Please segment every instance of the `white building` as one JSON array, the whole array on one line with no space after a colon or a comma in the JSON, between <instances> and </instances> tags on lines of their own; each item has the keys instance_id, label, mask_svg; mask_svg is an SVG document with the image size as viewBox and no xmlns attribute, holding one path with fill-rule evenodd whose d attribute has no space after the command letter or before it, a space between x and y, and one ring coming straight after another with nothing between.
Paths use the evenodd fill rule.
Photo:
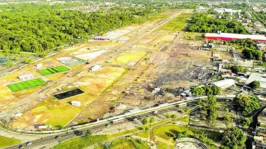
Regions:
<instances>
[{"instance_id":1,"label":"white building","mask_svg":"<svg viewBox=\"0 0 266 149\"><path fill-rule=\"evenodd\" d=\"M224 8L215 8L214 11L218 13L236 13L241 12L241 10L237 10Z\"/></svg>"},{"instance_id":2,"label":"white building","mask_svg":"<svg viewBox=\"0 0 266 149\"><path fill-rule=\"evenodd\" d=\"M71 105L79 107L80 105L81 107L81 102L79 101L71 101Z\"/></svg>"},{"instance_id":3,"label":"white building","mask_svg":"<svg viewBox=\"0 0 266 149\"><path fill-rule=\"evenodd\" d=\"M218 82L213 82L213 84L223 89L225 89L235 85L236 84L235 80L231 79L224 79L226 80L216 81Z\"/></svg>"},{"instance_id":4,"label":"white building","mask_svg":"<svg viewBox=\"0 0 266 149\"><path fill-rule=\"evenodd\" d=\"M266 88L266 75L265 74L253 73L249 76L249 77L245 84L247 85L254 81L259 81L260 83L261 88Z\"/></svg>"},{"instance_id":5,"label":"white building","mask_svg":"<svg viewBox=\"0 0 266 149\"><path fill-rule=\"evenodd\" d=\"M96 65L92 67L91 66L90 71L100 71L102 68L102 66L98 65Z\"/></svg>"},{"instance_id":6,"label":"white building","mask_svg":"<svg viewBox=\"0 0 266 149\"><path fill-rule=\"evenodd\" d=\"M41 64L37 64L36 66L36 69L42 69L40 68L44 65L40 63Z\"/></svg>"},{"instance_id":7,"label":"white building","mask_svg":"<svg viewBox=\"0 0 266 149\"><path fill-rule=\"evenodd\" d=\"M28 75L18 76L18 77L21 81L33 79L34 77L34 75L32 74L26 74Z\"/></svg>"}]
</instances>

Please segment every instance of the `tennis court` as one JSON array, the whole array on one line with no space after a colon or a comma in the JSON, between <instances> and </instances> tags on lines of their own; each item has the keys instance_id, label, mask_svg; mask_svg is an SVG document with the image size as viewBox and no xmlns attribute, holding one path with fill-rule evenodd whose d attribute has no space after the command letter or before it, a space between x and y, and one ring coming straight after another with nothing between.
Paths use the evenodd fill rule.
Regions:
<instances>
[{"instance_id":1,"label":"tennis court","mask_svg":"<svg viewBox=\"0 0 266 149\"><path fill-rule=\"evenodd\" d=\"M40 70L37 71L37 72L44 76L55 74L57 73L69 71L69 69L67 67L63 66L59 66L51 68Z\"/></svg>"},{"instance_id":2,"label":"tennis court","mask_svg":"<svg viewBox=\"0 0 266 149\"><path fill-rule=\"evenodd\" d=\"M21 82L8 85L8 87L12 92L16 92L21 91L27 89L33 88L39 86L45 85L46 83L45 81L40 78L36 79L35 79Z\"/></svg>"}]
</instances>

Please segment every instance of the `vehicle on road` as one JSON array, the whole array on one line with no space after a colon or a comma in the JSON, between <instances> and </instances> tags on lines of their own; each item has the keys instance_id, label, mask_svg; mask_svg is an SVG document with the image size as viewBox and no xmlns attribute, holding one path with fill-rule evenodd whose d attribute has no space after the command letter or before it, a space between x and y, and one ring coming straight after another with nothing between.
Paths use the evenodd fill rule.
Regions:
<instances>
[{"instance_id":1,"label":"vehicle on road","mask_svg":"<svg viewBox=\"0 0 266 149\"><path fill-rule=\"evenodd\" d=\"M26 142L26 144L27 146L32 145L32 142Z\"/></svg>"},{"instance_id":2,"label":"vehicle on road","mask_svg":"<svg viewBox=\"0 0 266 149\"><path fill-rule=\"evenodd\" d=\"M110 124L106 124L105 127L110 127L111 125Z\"/></svg>"}]
</instances>

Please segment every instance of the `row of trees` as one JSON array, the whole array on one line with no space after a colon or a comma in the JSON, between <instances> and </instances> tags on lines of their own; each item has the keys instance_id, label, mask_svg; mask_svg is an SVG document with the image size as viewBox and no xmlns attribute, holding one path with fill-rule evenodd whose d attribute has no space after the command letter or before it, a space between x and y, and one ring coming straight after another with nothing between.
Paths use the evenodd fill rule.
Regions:
<instances>
[{"instance_id":1,"label":"row of trees","mask_svg":"<svg viewBox=\"0 0 266 149\"><path fill-rule=\"evenodd\" d=\"M192 87L192 93L194 96L207 95L217 95L221 93L221 88L220 88L215 85L211 86L207 86L199 87Z\"/></svg>"},{"instance_id":2,"label":"row of trees","mask_svg":"<svg viewBox=\"0 0 266 149\"><path fill-rule=\"evenodd\" d=\"M209 95L204 108L207 110L207 118L212 124L217 118L217 110L216 108L217 104L216 97L212 95Z\"/></svg>"},{"instance_id":3,"label":"row of trees","mask_svg":"<svg viewBox=\"0 0 266 149\"><path fill-rule=\"evenodd\" d=\"M235 33L246 34L247 32L243 26L239 23L235 21L223 20L224 19L214 18L212 15L208 14L199 14L197 13L193 15L189 23L187 30L193 32L198 32L205 33L207 32L212 33L216 33L219 31L221 31L227 33Z\"/></svg>"},{"instance_id":4,"label":"row of trees","mask_svg":"<svg viewBox=\"0 0 266 149\"><path fill-rule=\"evenodd\" d=\"M255 49L257 48L257 44L253 41L250 39L242 39L240 40L234 40L228 41L224 41L224 44L227 45L239 47L243 49L249 48L250 49Z\"/></svg>"}]
</instances>

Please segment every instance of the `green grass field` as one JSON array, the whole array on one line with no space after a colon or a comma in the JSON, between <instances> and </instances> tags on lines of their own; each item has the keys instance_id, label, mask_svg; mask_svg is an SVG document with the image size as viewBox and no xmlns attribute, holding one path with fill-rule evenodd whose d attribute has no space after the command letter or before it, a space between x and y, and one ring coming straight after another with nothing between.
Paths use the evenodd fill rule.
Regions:
<instances>
[{"instance_id":1,"label":"green grass field","mask_svg":"<svg viewBox=\"0 0 266 149\"><path fill-rule=\"evenodd\" d=\"M59 66L55 67L46 69L38 70L37 72L44 76L45 76L58 73L63 72L69 71L69 69L67 67L63 66Z\"/></svg>"},{"instance_id":2,"label":"green grass field","mask_svg":"<svg viewBox=\"0 0 266 149\"><path fill-rule=\"evenodd\" d=\"M193 14L187 13L183 13L181 14L175 18L165 25L160 28L161 30L176 31L181 31L187 26L188 20L192 15Z\"/></svg>"},{"instance_id":3,"label":"green grass field","mask_svg":"<svg viewBox=\"0 0 266 149\"><path fill-rule=\"evenodd\" d=\"M21 141L16 139L4 137L5 136L0 136L0 148L1 148L13 145L20 143Z\"/></svg>"},{"instance_id":4,"label":"green grass field","mask_svg":"<svg viewBox=\"0 0 266 149\"><path fill-rule=\"evenodd\" d=\"M45 81L40 78L36 79L35 79L21 82L13 84L8 85L8 87L12 92L16 92L21 91L27 89L33 88L39 86L45 85L46 83Z\"/></svg>"}]
</instances>

